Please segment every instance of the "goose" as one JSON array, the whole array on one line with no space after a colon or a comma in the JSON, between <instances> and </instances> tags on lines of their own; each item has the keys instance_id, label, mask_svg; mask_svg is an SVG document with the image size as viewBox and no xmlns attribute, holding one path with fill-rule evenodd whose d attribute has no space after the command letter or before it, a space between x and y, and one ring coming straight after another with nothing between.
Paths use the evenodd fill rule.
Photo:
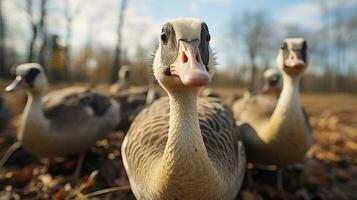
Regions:
<instances>
[{"instance_id":1,"label":"goose","mask_svg":"<svg viewBox=\"0 0 357 200\"><path fill-rule=\"evenodd\" d=\"M280 84L281 76L279 71L275 68L269 68L265 70L263 74L264 80L263 93L266 94L272 94L277 95L280 93L281 87L280 89Z\"/></svg>"},{"instance_id":2,"label":"goose","mask_svg":"<svg viewBox=\"0 0 357 200\"><path fill-rule=\"evenodd\" d=\"M130 87L129 81L130 83L130 77L131 73L130 66L126 65L122 65L120 69L118 71L118 81L111 86L110 89L110 94L112 95L116 95L120 93L121 91L126 90Z\"/></svg>"},{"instance_id":3,"label":"goose","mask_svg":"<svg viewBox=\"0 0 357 200\"><path fill-rule=\"evenodd\" d=\"M271 116L265 115L258 120L251 120L248 115L241 114L239 120L242 137L246 149L248 162L255 164L272 165L278 166L281 169L286 166L303 160L307 151L312 146L312 131L307 116L301 107L299 96L299 84L302 74L306 69L308 64L307 53L307 44L304 38L286 38L283 42L281 47L278 52L277 61L279 69L282 75L283 83L283 87L281 93L274 110ZM283 187L281 178L282 174L282 170L278 170L278 189L283 191Z\"/></svg>"},{"instance_id":4,"label":"goose","mask_svg":"<svg viewBox=\"0 0 357 200\"><path fill-rule=\"evenodd\" d=\"M185 200L233 200L238 194L245 171L245 154L243 145L239 135L239 130L229 109L217 98L198 98L199 90L210 82L214 72L214 58L209 45L210 35L206 23L198 19L186 18L179 18L167 22L162 28L160 44L154 57L153 66L154 76L169 96L157 100L152 104L140 112L133 122L123 141L122 148L123 163L128 176L132 191L136 198L141 200L172 200L176 199Z\"/></svg>"},{"instance_id":5,"label":"goose","mask_svg":"<svg viewBox=\"0 0 357 200\"><path fill-rule=\"evenodd\" d=\"M11 118L11 112L5 101L4 97L1 94L0 96L0 129L6 128Z\"/></svg>"},{"instance_id":6,"label":"goose","mask_svg":"<svg viewBox=\"0 0 357 200\"><path fill-rule=\"evenodd\" d=\"M93 91L87 88L72 87L54 91L45 96L48 85L47 77L42 66L36 63L27 63L16 66L16 78L5 90L9 92L19 89L23 89L26 93L28 98L17 133L17 138L22 148L31 154L40 157L51 158L61 156L80 154L74 177L79 178L80 168L84 158L85 151L94 144L97 140L106 136L119 122L120 118L119 114L120 108L119 104L104 95Z\"/></svg>"},{"instance_id":7,"label":"goose","mask_svg":"<svg viewBox=\"0 0 357 200\"><path fill-rule=\"evenodd\" d=\"M281 78L281 76L278 70L274 68L268 68L263 72L264 83L261 94L252 94L246 91L241 99L235 101L232 106L233 113L235 118L238 123L245 122L249 122L251 125L256 126L259 124L264 123L269 119L273 112L277 103L278 99L278 95L280 91L279 83Z\"/></svg>"},{"instance_id":8,"label":"goose","mask_svg":"<svg viewBox=\"0 0 357 200\"><path fill-rule=\"evenodd\" d=\"M200 94L201 97L212 97L221 98L220 95L211 89L209 88L206 88L202 89L202 90Z\"/></svg>"},{"instance_id":9,"label":"goose","mask_svg":"<svg viewBox=\"0 0 357 200\"><path fill-rule=\"evenodd\" d=\"M152 103L160 97L160 92L154 82L148 85L150 86L133 87L129 87L128 89L120 91L117 95L113 96L115 100L117 100L120 104L122 109L120 114L122 119L118 127L119 130L126 132L137 114L145 107Z\"/></svg>"}]
</instances>

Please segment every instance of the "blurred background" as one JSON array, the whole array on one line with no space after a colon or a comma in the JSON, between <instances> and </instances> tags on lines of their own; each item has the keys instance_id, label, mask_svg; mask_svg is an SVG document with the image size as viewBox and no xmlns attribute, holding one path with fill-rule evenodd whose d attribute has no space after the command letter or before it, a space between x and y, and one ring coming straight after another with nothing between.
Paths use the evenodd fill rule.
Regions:
<instances>
[{"instance_id":1,"label":"blurred background","mask_svg":"<svg viewBox=\"0 0 357 200\"><path fill-rule=\"evenodd\" d=\"M276 67L276 56L282 40L287 37L305 37L308 43L309 66L301 81L301 103L309 115L313 131L314 144L309 151L304 161L291 166L284 172L284 186L288 194L295 199L307 200L312 199L330 200L343 199L356 199L357 181L357 69L357 0L182 0L178 1L156 0L0 0L0 90L2 91L12 78L13 67L24 62L37 62L44 66L51 84L50 90L73 85L92 85L108 93L109 85L117 80L119 66L128 65L131 70L130 85L141 86L152 83L152 57L158 45L162 25L168 20L178 17L194 17L204 19L207 23L212 37L211 46L216 54L218 66L214 79L210 86L229 104L242 95L245 87L259 92L262 86L263 71L270 67ZM0 199L67 199L72 190L78 193L78 186L69 187L66 177L74 171L74 158L66 158L57 162L47 174L39 176L37 172L41 165L38 159L28 154L22 149L13 154L4 169L0 171ZM97 142L89 151L84 164L84 177L89 176L84 192L93 191L111 187L129 185L121 160L120 148L125 132L113 132L106 138ZM12 115L11 121L7 127L0 131L0 157L16 140L16 132L21 114L26 101L25 93L4 94L0 91L0 99L10 107ZM264 199L281 199L275 187L275 173L253 171L253 177L257 182L255 190L260 194L255 198L245 186L239 198L243 200ZM112 194L105 199L134 199L129 189ZM89 174L95 170L99 170L99 174L95 181Z\"/></svg>"},{"instance_id":2,"label":"blurred background","mask_svg":"<svg viewBox=\"0 0 357 200\"><path fill-rule=\"evenodd\" d=\"M354 59L357 55L357 2L353 0L287 0L283 1L275 0L270 1L258 0L254 1L244 0L186 0L178 1L148 0L0 0L0 78L8 78L13 65L25 62L39 62L47 69L50 81L84 81L94 83L100 82L107 83L117 80L117 70L122 64L129 64L133 69L133 82L138 85L147 84L151 73L151 62L150 58L158 44L158 38L163 22L176 17L189 16L204 19L209 26L212 37L211 46L217 54L218 62L218 73L212 85L230 87L259 87L264 69L276 66L275 58L282 39L286 37L306 37L309 46L310 66L302 81L302 90L331 92L332 91L357 92L357 69Z\"/></svg>"}]
</instances>

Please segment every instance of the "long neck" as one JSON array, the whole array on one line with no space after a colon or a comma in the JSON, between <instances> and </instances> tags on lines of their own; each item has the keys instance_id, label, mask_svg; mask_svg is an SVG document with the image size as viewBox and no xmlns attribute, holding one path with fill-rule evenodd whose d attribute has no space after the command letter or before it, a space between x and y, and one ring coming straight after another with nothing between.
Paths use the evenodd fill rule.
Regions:
<instances>
[{"instance_id":1,"label":"long neck","mask_svg":"<svg viewBox=\"0 0 357 200\"><path fill-rule=\"evenodd\" d=\"M23 137L29 138L34 137L34 138L43 133L44 131L47 127L49 123L49 122L45 117L43 113L41 101L43 94L41 93L35 93L27 92L27 101L22 117L21 125L19 129L18 136L19 140L23 140L25 138Z\"/></svg>"},{"instance_id":2,"label":"long neck","mask_svg":"<svg viewBox=\"0 0 357 200\"><path fill-rule=\"evenodd\" d=\"M297 136L302 137L306 134L301 134L302 131L304 133L305 129L304 118L301 107L299 93L299 86L300 76L295 77L291 77L283 73L283 88L279 98L278 102L274 111L269 121L269 128L267 129L268 133L265 136L275 138L275 135L283 134L287 137L294 137L294 135L299 135Z\"/></svg>"},{"instance_id":3,"label":"long neck","mask_svg":"<svg viewBox=\"0 0 357 200\"><path fill-rule=\"evenodd\" d=\"M169 94L170 104L170 116L168 138L159 169L159 175L158 177L163 185L175 187L179 184L186 184L195 185L198 187L204 187L211 186L210 182L217 184L217 180L216 171L208 157L207 150L204 143L199 124L197 108L197 92L187 92L181 93Z\"/></svg>"},{"instance_id":4,"label":"long neck","mask_svg":"<svg viewBox=\"0 0 357 200\"><path fill-rule=\"evenodd\" d=\"M170 156L170 151L179 153L178 156L181 156L195 152L205 155L204 157L207 157L207 152L203 140L201 132L199 125L197 110L197 97L195 94L191 94L179 95L175 94L175 95L170 96L170 120L169 125L168 139L165 150L166 156Z\"/></svg>"}]
</instances>

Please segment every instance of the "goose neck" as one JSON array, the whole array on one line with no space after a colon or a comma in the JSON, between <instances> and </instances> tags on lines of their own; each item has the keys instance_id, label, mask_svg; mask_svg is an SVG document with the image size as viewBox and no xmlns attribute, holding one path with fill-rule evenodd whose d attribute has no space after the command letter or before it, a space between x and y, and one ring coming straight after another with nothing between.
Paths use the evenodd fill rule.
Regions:
<instances>
[{"instance_id":1,"label":"goose neck","mask_svg":"<svg viewBox=\"0 0 357 200\"><path fill-rule=\"evenodd\" d=\"M186 146L191 144L195 146L197 143L202 149L204 146L199 123L197 111L197 94L190 92L186 93L176 93L169 96L170 102L170 116L168 138L168 145L174 148L178 148L182 145Z\"/></svg>"},{"instance_id":2,"label":"goose neck","mask_svg":"<svg viewBox=\"0 0 357 200\"><path fill-rule=\"evenodd\" d=\"M43 128L47 125L48 121L45 117L43 112L41 99L42 99L43 94L41 93L35 93L27 92L27 101L22 117L22 122L19 131L19 136L17 137L21 138L24 137L24 133L25 131L31 133L35 132L39 133L43 131Z\"/></svg>"}]
</instances>

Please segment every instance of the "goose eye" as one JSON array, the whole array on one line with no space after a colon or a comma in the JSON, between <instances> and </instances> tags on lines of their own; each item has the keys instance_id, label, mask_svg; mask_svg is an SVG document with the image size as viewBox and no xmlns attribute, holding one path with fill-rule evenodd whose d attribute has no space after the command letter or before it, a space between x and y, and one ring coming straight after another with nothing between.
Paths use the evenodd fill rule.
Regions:
<instances>
[{"instance_id":1,"label":"goose eye","mask_svg":"<svg viewBox=\"0 0 357 200\"><path fill-rule=\"evenodd\" d=\"M206 40L208 43L211 39L211 38L210 34L207 34L206 36Z\"/></svg>"},{"instance_id":2,"label":"goose eye","mask_svg":"<svg viewBox=\"0 0 357 200\"><path fill-rule=\"evenodd\" d=\"M287 49L287 45L284 41L284 43L282 43L280 49L282 50L286 50Z\"/></svg>"},{"instance_id":3,"label":"goose eye","mask_svg":"<svg viewBox=\"0 0 357 200\"><path fill-rule=\"evenodd\" d=\"M168 35L164 32L162 32L160 37L163 44L166 44L168 39L167 36Z\"/></svg>"}]
</instances>

